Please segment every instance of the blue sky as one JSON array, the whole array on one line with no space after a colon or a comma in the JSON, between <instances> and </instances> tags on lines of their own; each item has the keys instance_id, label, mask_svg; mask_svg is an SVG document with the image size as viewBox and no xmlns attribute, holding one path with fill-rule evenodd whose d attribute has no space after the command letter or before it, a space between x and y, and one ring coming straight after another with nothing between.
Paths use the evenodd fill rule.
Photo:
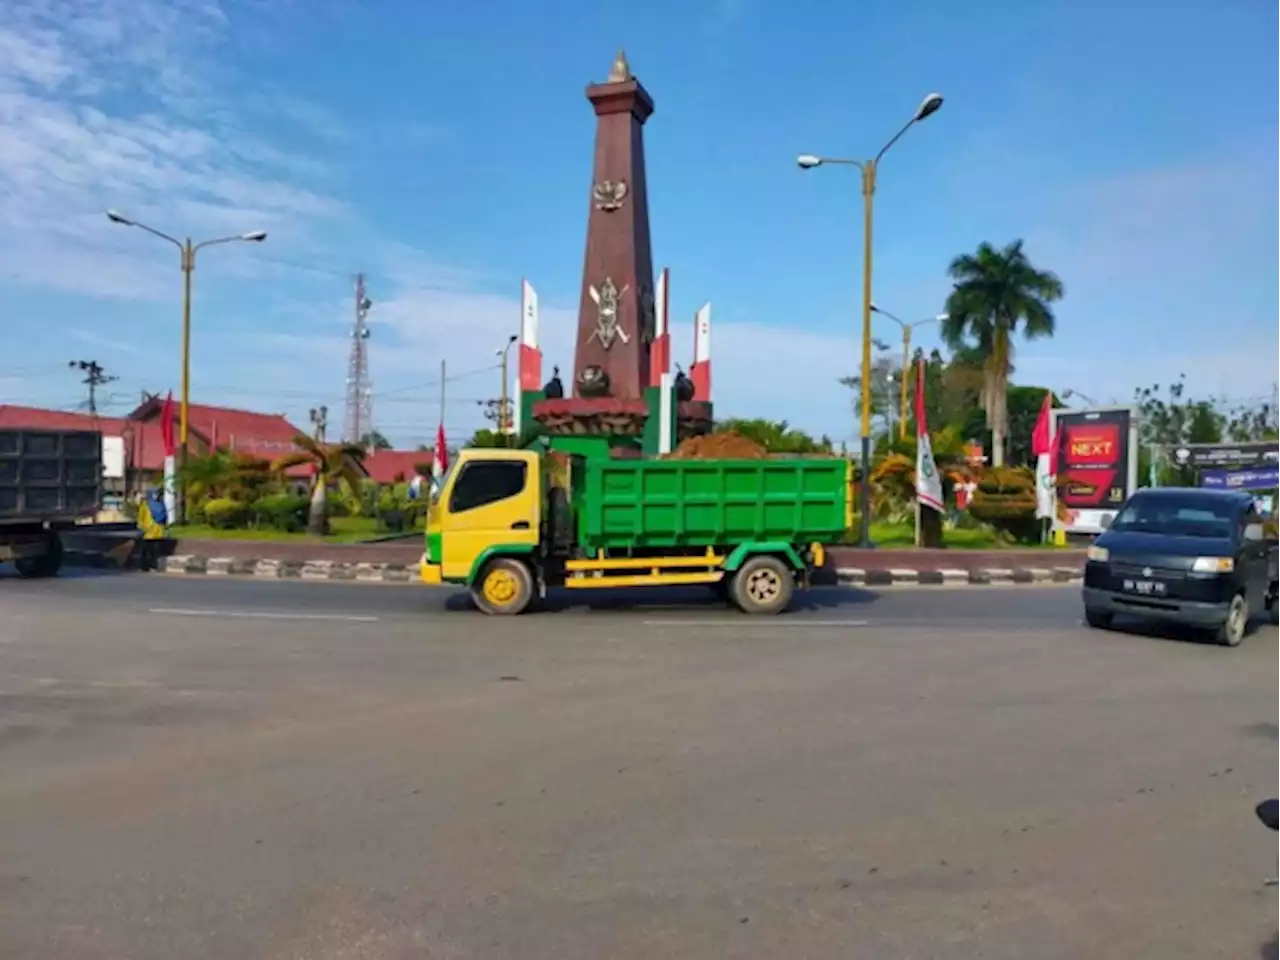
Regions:
<instances>
[{"instance_id":1,"label":"blue sky","mask_svg":"<svg viewBox=\"0 0 1280 960\"><path fill-rule=\"evenodd\" d=\"M655 264L671 267L677 362L692 352L688 319L705 299L713 303L717 411L778 418L843 439L857 432L847 393L835 380L856 365L861 227L856 171L796 169L797 152L861 157L875 152L930 90L946 95L944 109L904 137L884 162L877 201L875 300L908 320L937 314L950 286L944 270L954 254L1022 237L1034 262L1061 275L1067 290L1054 340L1018 344L1016 381L1074 389L1103 401L1129 399L1135 387L1185 373L1193 392L1243 398L1270 395L1278 368L1276 6L1263 0L985 3L963 13L945 2L719 0L625 4L364 0L5 0L0 58L0 401L70 407L83 398L67 360L95 359L120 379L105 390L113 412L126 411L141 391L177 388L180 279L176 251L141 232L109 224L100 211L113 206L166 232L203 238L263 227L269 240L202 250L196 275L193 400L287 412L304 424L308 407L325 402L340 427L354 273L364 270L372 299L375 422L401 446L430 439L437 416L439 360L460 376L448 384L447 430L461 438L481 423L477 401L498 392L492 352L517 325L520 277L540 290L547 359L567 365L581 268L594 126L583 87L604 78L620 45L658 106L646 129Z\"/></svg>"}]
</instances>

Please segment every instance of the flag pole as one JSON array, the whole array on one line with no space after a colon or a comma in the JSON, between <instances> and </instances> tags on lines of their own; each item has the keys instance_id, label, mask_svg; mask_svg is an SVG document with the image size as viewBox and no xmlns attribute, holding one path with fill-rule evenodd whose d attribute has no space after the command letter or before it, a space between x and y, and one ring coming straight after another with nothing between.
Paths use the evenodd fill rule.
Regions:
<instances>
[{"instance_id":1,"label":"flag pole","mask_svg":"<svg viewBox=\"0 0 1280 960\"><path fill-rule=\"evenodd\" d=\"M440 365L440 402L439 423L443 425L445 411L446 393L446 360L442 358Z\"/></svg>"}]
</instances>

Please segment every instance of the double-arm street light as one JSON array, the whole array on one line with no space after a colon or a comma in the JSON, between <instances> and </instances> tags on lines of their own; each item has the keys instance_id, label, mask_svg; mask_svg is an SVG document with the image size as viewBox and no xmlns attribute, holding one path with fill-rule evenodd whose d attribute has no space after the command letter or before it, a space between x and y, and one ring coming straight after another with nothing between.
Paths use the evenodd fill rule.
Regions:
<instances>
[{"instance_id":1,"label":"double-arm street light","mask_svg":"<svg viewBox=\"0 0 1280 960\"><path fill-rule=\"evenodd\" d=\"M494 352L500 357L501 388L498 415L498 432L503 442L503 446L509 446L508 433L508 423L514 428L514 418L509 410L510 403L508 378L509 374L509 351L519 338L516 334L511 334L503 347L499 348Z\"/></svg>"},{"instance_id":2,"label":"double-arm street light","mask_svg":"<svg viewBox=\"0 0 1280 960\"><path fill-rule=\"evenodd\" d=\"M943 105L943 96L933 92L924 99L913 116L872 159L864 161L823 157L815 155L802 155L797 158L798 165L805 170L828 164L855 166L860 168L864 203L864 237L861 374L861 473L862 477L860 501L861 526L859 546L866 548L874 546L870 538L869 484L871 451L871 334L873 197L875 190L878 165L885 154L907 131L910 127L934 114Z\"/></svg>"},{"instance_id":3,"label":"double-arm street light","mask_svg":"<svg viewBox=\"0 0 1280 960\"><path fill-rule=\"evenodd\" d=\"M902 331L902 355L900 381L900 401L899 405L900 439L906 439L908 408L908 368L910 361L910 347L912 331L917 327L930 323L941 322L949 319L949 315L945 313L911 323L906 323L893 314L879 307L873 302L870 307L872 312L882 315L898 324Z\"/></svg>"},{"instance_id":4,"label":"double-arm street light","mask_svg":"<svg viewBox=\"0 0 1280 960\"><path fill-rule=\"evenodd\" d=\"M179 467L185 466L188 453L189 419L190 354L192 282L196 252L207 246L238 241L259 242L266 240L267 232L260 230L193 243L189 237L183 241L130 218L115 210L107 210L106 215L113 223L137 228L169 242L179 249L183 283L181 369L181 388L179 422ZM179 493L176 497L176 523L184 523L186 515L185 498Z\"/></svg>"}]
</instances>

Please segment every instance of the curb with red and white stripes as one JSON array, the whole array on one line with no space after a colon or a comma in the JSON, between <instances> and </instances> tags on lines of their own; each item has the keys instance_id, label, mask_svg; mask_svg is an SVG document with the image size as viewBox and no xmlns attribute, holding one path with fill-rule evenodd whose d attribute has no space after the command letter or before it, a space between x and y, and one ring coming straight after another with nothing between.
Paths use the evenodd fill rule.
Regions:
<instances>
[{"instance_id":1,"label":"curb with red and white stripes","mask_svg":"<svg viewBox=\"0 0 1280 960\"><path fill-rule=\"evenodd\" d=\"M382 583L406 583L418 580L417 564L320 560L304 561L231 557L206 557L194 555L174 555L160 559L158 570L166 575L187 576L231 576L270 579L296 579L316 581ZM864 568L840 567L814 579L852 586L936 586L1069 583L1081 581L1083 572L1079 567L1038 567L960 569Z\"/></svg>"}]
</instances>

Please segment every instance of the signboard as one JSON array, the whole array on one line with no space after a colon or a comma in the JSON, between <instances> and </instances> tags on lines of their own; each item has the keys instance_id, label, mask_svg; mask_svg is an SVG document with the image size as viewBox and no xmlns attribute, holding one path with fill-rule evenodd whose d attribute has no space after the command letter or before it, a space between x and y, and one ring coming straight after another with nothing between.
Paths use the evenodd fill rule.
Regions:
<instances>
[{"instance_id":1,"label":"signboard","mask_svg":"<svg viewBox=\"0 0 1280 960\"><path fill-rule=\"evenodd\" d=\"M1190 466L1198 469L1209 468L1237 468L1275 466L1280 465L1280 444L1274 441L1262 442L1187 444L1173 449L1173 460L1180 466Z\"/></svg>"},{"instance_id":2,"label":"signboard","mask_svg":"<svg viewBox=\"0 0 1280 960\"><path fill-rule=\"evenodd\" d=\"M1137 416L1130 407L1111 407L1088 410L1052 410L1054 443L1056 447L1054 529L1072 533L1102 533L1105 518L1113 519L1120 507L1137 487Z\"/></svg>"},{"instance_id":3,"label":"signboard","mask_svg":"<svg viewBox=\"0 0 1280 960\"><path fill-rule=\"evenodd\" d=\"M1219 469L1203 470L1200 475L1200 485L1206 488L1252 490L1273 489L1280 485L1280 466L1274 465L1237 470Z\"/></svg>"},{"instance_id":4,"label":"signboard","mask_svg":"<svg viewBox=\"0 0 1280 960\"><path fill-rule=\"evenodd\" d=\"M125 445L123 436L103 436L102 441L102 450L103 474L104 479L121 479L125 477Z\"/></svg>"}]
</instances>

